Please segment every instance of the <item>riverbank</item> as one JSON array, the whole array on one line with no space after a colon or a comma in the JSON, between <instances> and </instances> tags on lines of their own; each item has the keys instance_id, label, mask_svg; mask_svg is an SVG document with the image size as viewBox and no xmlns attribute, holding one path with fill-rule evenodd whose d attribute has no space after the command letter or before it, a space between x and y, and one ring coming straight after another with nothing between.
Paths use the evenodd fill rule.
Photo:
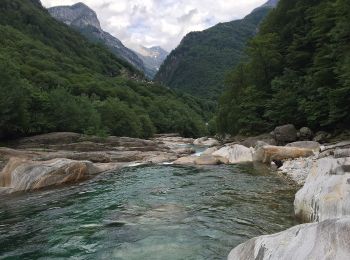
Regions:
<instances>
[{"instance_id":1,"label":"riverbank","mask_svg":"<svg viewBox=\"0 0 350 260\"><path fill-rule=\"evenodd\" d=\"M240 245L232 250L228 258L229 260L240 259L306 259L348 259L350 255L350 246L348 242L350 238L350 141L344 141L335 144L325 145L315 150L315 155L305 158L301 158L285 160L279 172L287 176L301 186L301 189L296 193L294 203L295 216L302 222L310 224L302 224L276 234L258 237L250 240Z\"/></svg>"},{"instance_id":2,"label":"riverbank","mask_svg":"<svg viewBox=\"0 0 350 260\"><path fill-rule=\"evenodd\" d=\"M281 259L295 258L302 259L317 255L316 251L330 254L331 259L341 259L345 255L350 255L349 245L339 242L348 238L350 209L350 142L345 141L333 144L321 144L315 141L300 141L277 145L281 140L267 135L225 143L212 138L189 139L173 135L160 135L150 140L120 137L109 137L105 138L86 136L73 133L52 133L45 135L25 138L9 144L9 148L0 148L0 193L5 194L39 190L45 188L53 188L68 184L76 183L90 179L102 173L142 164L167 164L197 166L225 164L258 163L266 165L295 182L301 189L297 192L294 202L295 215L303 222L315 222L311 224L300 225L277 234L254 238L232 250L229 259ZM299 245L304 241L309 241L306 249ZM201 148L199 153L195 153L195 146Z\"/></svg>"}]
</instances>

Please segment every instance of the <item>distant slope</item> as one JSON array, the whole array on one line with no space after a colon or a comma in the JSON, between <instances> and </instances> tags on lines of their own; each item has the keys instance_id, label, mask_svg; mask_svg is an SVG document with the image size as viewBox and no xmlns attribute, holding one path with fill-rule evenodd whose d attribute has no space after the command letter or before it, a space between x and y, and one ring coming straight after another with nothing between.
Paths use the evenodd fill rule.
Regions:
<instances>
[{"instance_id":1,"label":"distant slope","mask_svg":"<svg viewBox=\"0 0 350 260\"><path fill-rule=\"evenodd\" d=\"M136 53L124 46L122 42L118 39L107 32L103 31L100 25L100 23L95 12L83 3L78 3L71 6L60 6L49 8L48 10L52 17L76 29L80 32L91 41L98 42L105 44L113 53L129 62L138 69L142 71L145 71L144 65L142 61Z\"/></svg>"},{"instance_id":2,"label":"distant slope","mask_svg":"<svg viewBox=\"0 0 350 260\"><path fill-rule=\"evenodd\" d=\"M108 134L120 136L150 137L153 133L178 132L185 136L199 136L205 134L204 115L208 114L205 109L206 105L197 99L185 95L180 96L173 91L158 85L146 82L140 72L127 62L111 53L105 46L93 44L76 31L51 17L46 9L42 7L39 0L0 0L0 139L58 131L70 131L89 134Z\"/></svg>"},{"instance_id":3,"label":"distant slope","mask_svg":"<svg viewBox=\"0 0 350 260\"><path fill-rule=\"evenodd\" d=\"M239 63L244 54L244 51L247 41L256 34L260 23L271 10L271 6L265 6L257 9L243 19L226 23L221 23L213 27L201 32L192 32L187 35L176 49L170 53L154 79L174 89L178 89L202 97L215 99L222 93L223 89L225 75L227 71Z\"/></svg>"},{"instance_id":4,"label":"distant slope","mask_svg":"<svg viewBox=\"0 0 350 260\"><path fill-rule=\"evenodd\" d=\"M350 129L350 0L320 0L316 1L294 0L280 0L279 4L264 21L257 36L253 38L247 48L247 59L232 71L227 82L227 89L220 99L217 120L218 129L221 133L253 135L271 131L276 125L293 124L297 127L309 127L314 131L324 130L338 135Z\"/></svg>"},{"instance_id":5,"label":"distant slope","mask_svg":"<svg viewBox=\"0 0 350 260\"><path fill-rule=\"evenodd\" d=\"M168 55L169 53L163 49L159 46L155 46L150 48L147 48L143 46L139 46L141 47L136 51L138 55L142 60L145 66L146 70L146 76L152 79L153 79L162 64Z\"/></svg>"}]
</instances>

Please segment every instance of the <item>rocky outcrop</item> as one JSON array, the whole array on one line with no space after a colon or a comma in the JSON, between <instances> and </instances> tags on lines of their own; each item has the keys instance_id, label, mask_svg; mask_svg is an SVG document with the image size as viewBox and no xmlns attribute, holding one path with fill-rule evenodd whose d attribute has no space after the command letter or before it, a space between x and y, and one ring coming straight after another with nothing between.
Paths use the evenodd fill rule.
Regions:
<instances>
[{"instance_id":1,"label":"rocky outcrop","mask_svg":"<svg viewBox=\"0 0 350 260\"><path fill-rule=\"evenodd\" d=\"M88 39L94 42L101 42L107 46L111 51L119 57L127 61L141 71L146 71L143 62L136 53L124 46L122 42L118 39L107 32L103 31L100 25L100 23L96 14L91 8L82 3L78 3L71 6L60 6L49 8L48 10L52 17L76 29Z\"/></svg>"},{"instance_id":2,"label":"rocky outcrop","mask_svg":"<svg viewBox=\"0 0 350 260\"><path fill-rule=\"evenodd\" d=\"M319 159L312 168L307 178L304 186L296 193L294 204L296 216L304 222L317 221L346 216L350 216L350 158L335 159L331 157Z\"/></svg>"},{"instance_id":3,"label":"rocky outcrop","mask_svg":"<svg viewBox=\"0 0 350 260\"><path fill-rule=\"evenodd\" d=\"M228 163L232 164L241 163L252 162L253 160L253 153L252 149L246 147L241 145L235 144L236 145L232 145L226 146L215 152L212 155L216 157L224 158Z\"/></svg>"},{"instance_id":4,"label":"rocky outcrop","mask_svg":"<svg viewBox=\"0 0 350 260\"><path fill-rule=\"evenodd\" d=\"M273 132L274 138L276 141L278 145L283 145L291 142L295 142L297 139L297 131L294 125L288 124L289 125L285 125L277 127L275 129Z\"/></svg>"},{"instance_id":5,"label":"rocky outcrop","mask_svg":"<svg viewBox=\"0 0 350 260\"><path fill-rule=\"evenodd\" d=\"M219 141L213 138L203 137L195 140L194 140L193 144L199 146L206 146L211 147L220 145Z\"/></svg>"},{"instance_id":6,"label":"rocky outcrop","mask_svg":"<svg viewBox=\"0 0 350 260\"><path fill-rule=\"evenodd\" d=\"M345 218L341 219L333 219L318 223L299 225L285 231L272 235L263 236L252 239L238 246L232 250L228 257L228 260L280 260L285 259L296 260L308 260L312 259L323 260L344 260L349 258L350 252L350 218Z\"/></svg>"},{"instance_id":7,"label":"rocky outcrop","mask_svg":"<svg viewBox=\"0 0 350 260\"><path fill-rule=\"evenodd\" d=\"M303 157L308 157L314 155L314 154L313 150L309 149L294 147L271 146L270 146L264 146L257 149L254 154L254 161L256 161L266 163L270 163L273 161L282 161L288 159L293 159Z\"/></svg>"},{"instance_id":8,"label":"rocky outcrop","mask_svg":"<svg viewBox=\"0 0 350 260\"><path fill-rule=\"evenodd\" d=\"M67 159L58 159L42 162L33 161L19 158L11 158L0 174L0 186L3 187L9 188L13 191L31 191L40 189L46 187L54 186L81 181L90 178L102 170L94 166L91 162L85 161L75 161Z\"/></svg>"}]
</instances>

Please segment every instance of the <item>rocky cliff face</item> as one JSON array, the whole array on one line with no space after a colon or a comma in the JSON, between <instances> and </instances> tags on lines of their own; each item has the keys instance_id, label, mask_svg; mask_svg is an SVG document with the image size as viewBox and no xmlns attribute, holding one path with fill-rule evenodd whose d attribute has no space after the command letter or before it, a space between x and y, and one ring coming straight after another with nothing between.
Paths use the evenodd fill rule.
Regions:
<instances>
[{"instance_id":1,"label":"rocky cliff face","mask_svg":"<svg viewBox=\"0 0 350 260\"><path fill-rule=\"evenodd\" d=\"M159 46L155 46L150 48L147 48L143 46L139 46L141 47L137 50L136 50L138 55L142 60L143 61L146 68L146 75L150 78L154 78L160 67L168 55L169 53L163 49Z\"/></svg>"},{"instance_id":2,"label":"rocky cliff face","mask_svg":"<svg viewBox=\"0 0 350 260\"><path fill-rule=\"evenodd\" d=\"M60 6L49 8L48 10L52 17L76 29L80 32L86 37L90 40L94 42L99 42L105 44L113 53L122 58L133 65L133 66L142 71L146 71L143 62L136 53L124 46L122 42L118 39L110 34L102 30L100 23L97 16L95 12L83 3L78 3L71 6Z\"/></svg>"}]
</instances>

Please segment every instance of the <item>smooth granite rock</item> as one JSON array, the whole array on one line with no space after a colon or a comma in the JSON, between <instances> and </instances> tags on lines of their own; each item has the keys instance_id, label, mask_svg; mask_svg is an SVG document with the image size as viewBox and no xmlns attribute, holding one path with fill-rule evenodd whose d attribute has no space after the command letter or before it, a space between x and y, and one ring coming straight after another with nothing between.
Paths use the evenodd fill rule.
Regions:
<instances>
[{"instance_id":1,"label":"smooth granite rock","mask_svg":"<svg viewBox=\"0 0 350 260\"><path fill-rule=\"evenodd\" d=\"M236 145L232 145L226 146L215 152L211 155L218 157L221 157L227 160L229 164L244 163L253 161L253 154L252 149L246 147L241 145L235 144Z\"/></svg>"},{"instance_id":2,"label":"smooth granite rock","mask_svg":"<svg viewBox=\"0 0 350 260\"><path fill-rule=\"evenodd\" d=\"M285 231L276 234L257 237L250 240L234 248L228 256L228 260L347 260L350 256L350 218L345 218L341 219L333 219L318 223L299 225Z\"/></svg>"},{"instance_id":3,"label":"smooth granite rock","mask_svg":"<svg viewBox=\"0 0 350 260\"><path fill-rule=\"evenodd\" d=\"M309 173L304 186L296 194L294 203L295 213L299 219L305 222L319 221L346 216L350 216L350 157L346 158L336 159L332 157L318 159Z\"/></svg>"}]
</instances>

